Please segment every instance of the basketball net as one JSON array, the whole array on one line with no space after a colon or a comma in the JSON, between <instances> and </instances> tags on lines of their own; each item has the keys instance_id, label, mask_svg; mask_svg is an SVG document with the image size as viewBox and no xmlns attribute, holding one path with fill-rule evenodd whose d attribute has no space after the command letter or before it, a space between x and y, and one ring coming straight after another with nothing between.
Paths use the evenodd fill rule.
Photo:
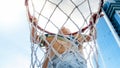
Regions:
<instances>
[{"instance_id":1,"label":"basketball net","mask_svg":"<svg viewBox=\"0 0 120 68\"><path fill-rule=\"evenodd\" d=\"M71 51L76 54L80 54L80 56L76 56L76 55L73 57L77 57L79 61L79 59L81 56L85 61L86 59L87 68L99 68L98 59L98 53L96 43L96 26L97 20L103 15L101 14L102 10L103 0L25 0L25 5L27 10L27 14L30 26L31 36L30 34L31 40L31 63L30 68L47 68L45 67L45 63L46 57L48 60L49 58L48 63L55 63L53 61L54 56L57 56L62 63L62 61L66 61L68 60L63 57L67 57L70 61L71 58L68 57L69 56L67 52L71 52ZM61 29L64 29L62 28L67 28L69 32L65 34ZM33 27L35 31L34 34L35 37L33 39L32 32L32 31ZM79 37L80 39L79 35L81 35L82 40L78 40ZM90 39L91 40L86 39L87 37L88 35ZM57 49L55 46L56 44L58 47ZM80 50L79 48L79 44L81 48ZM35 39L38 38L39 40L39 41ZM73 38L71 40L71 37L75 37ZM48 68L48 64L46 65ZM74 60L71 60L71 61L72 62ZM54 68L54 65L53 67L50 68ZM70 44L70 47L67 47L69 46ZM39 35L39 39L38 37ZM68 46L66 46L67 44ZM77 44L78 46L76 46ZM60 50L61 48L61 52ZM85 41L87 42L84 42Z\"/></svg>"}]
</instances>

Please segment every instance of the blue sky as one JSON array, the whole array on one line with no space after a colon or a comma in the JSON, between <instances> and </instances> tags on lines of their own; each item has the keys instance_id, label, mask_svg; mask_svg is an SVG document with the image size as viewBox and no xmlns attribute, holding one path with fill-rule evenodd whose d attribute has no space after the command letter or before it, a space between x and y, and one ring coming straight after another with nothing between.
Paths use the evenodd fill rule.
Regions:
<instances>
[{"instance_id":1,"label":"blue sky","mask_svg":"<svg viewBox=\"0 0 120 68\"><path fill-rule=\"evenodd\" d=\"M26 16L26 12L24 4L24 0L2 0L0 3L0 9L1 7L0 14L0 61L1 59L0 64L0 68L29 68L30 60L30 48L29 33L29 29L27 20Z\"/></svg>"},{"instance_id":2,"label":"blue sky","mask_svg":"<svg viewBox=\"0 0 120 68\"><path fill-rule=\"evenodd\" d=\"M29 68L30 62L30 48L29 31L29 27L28 22L26 16L26 12L24 4L24 0L1 0L0 5L1 10L0 13L0 61L0 68ZM120 67L119 65L120 61L119 56L120 56L119 51L120 53L120 49L115 42L112 42L115 40L111 40L103 41L103 40L107 40L103 37L111 38L113 39L112 35L109 33L109 29L108 31L102 32L101 28L100 30L99 28L99 42L97 43L101 43L100 49L102 54L104 57L105 63L107 67L108 68L116 68ZM112 46L106 46L110 44L110 43L108 42L111 42ZM104 26L100 24L99 24L99 27ZM105 26L102 28L106 27L106 31L107 29L107 27ZM108 36L108 34L109 34L111 35ZM106 34L104 33L107 33L107 36ZM101 21L103 21L102 19ZM103 32L104 34L102 34ZM101 39L102 37L102 40ZM114 67L115 66L117 67Z\"/></svg>"}]
</instances>

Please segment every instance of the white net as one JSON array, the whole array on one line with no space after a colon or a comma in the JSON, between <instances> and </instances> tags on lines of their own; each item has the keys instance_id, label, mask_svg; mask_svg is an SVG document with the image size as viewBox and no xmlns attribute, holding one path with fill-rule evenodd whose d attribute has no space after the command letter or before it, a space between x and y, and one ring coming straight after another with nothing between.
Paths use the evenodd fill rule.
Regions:
<instances>
[{"instance_id":1,"label":"white net","mask_svg":"<svg viewBox=\"0 0 120 68\"><path fill-rule=\"evenodd\" d=\"M98 59L98 54L96 44L96 28L95 28L98 18L103 15L101 15L101 9L103 2L103 0L29 0L25 0L26 9L27 9L28 18L30 23L31 37L31 64L30 68L74 68L99 68Z\"/></svg>"}]
</instances>

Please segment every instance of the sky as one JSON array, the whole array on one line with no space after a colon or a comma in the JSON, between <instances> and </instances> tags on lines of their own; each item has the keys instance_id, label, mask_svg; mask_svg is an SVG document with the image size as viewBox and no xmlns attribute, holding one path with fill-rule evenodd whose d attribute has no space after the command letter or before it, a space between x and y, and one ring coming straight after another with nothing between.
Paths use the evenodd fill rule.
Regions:
<instances>
[{"instance_id":1,"label":"sky","mask_svg":"<svg viewBox=\"0 0 120 68\"><path fill-rule=\"evenodd\" d=\"M24 4L24 0L1 0L0 5L0 9L1 7L0 12L0 61L1 59L0 64L0 68L29 68L30 62L30 45L29 34L29 30L26 14L26 10Z\"/></svg>"},{"instance_id":2,"label":"sky","mask_svg":"<svg viewBox=\"0 0 120 68\"><path fill-rule=\"evenodd\" d=\"M29 68L30 64L30 41L29 37L30 35L29 30L29 26L26 15L26 10L24 4L24 0L1 0L0 3L0 61L1 59L0 64L0 68ZM107 47L101 46L100 46L102 54L102 55L107 58L104 58L104 60L108 62L104 62L107 64L107 67L110 63L111 65L113 64L109 62L109 60L112 62L116 62L114 61L117 60L117 62L118 60L118 62L114 63L114 67L115 66L120 66L118 65L119 60L118 59L119 53L116 54L117 53L115 52L120 52L119 47L117 46L111 46L110 48L106 46ZM116 58L115 60L114 56L110 55L110 52L115 54L112 55L116 55L116 56L117 59ZM108 50L105 48L112 49L113 47L114 51L114 52L110 50ZM104 38L100 33L99 39L101 35L102 38ZM97 42L99 43L103 43L103 41L99 41L101 42ZM100 45L104 45L106 44L102 44ZM113 44L117 45L116 43ZM108 45L107 42L106 45ZM108 31L107 33L109 33ZM109 66L108 68L110 68ZM111 41L112 43L112 40Z\"/></svg>"}]
</instances>

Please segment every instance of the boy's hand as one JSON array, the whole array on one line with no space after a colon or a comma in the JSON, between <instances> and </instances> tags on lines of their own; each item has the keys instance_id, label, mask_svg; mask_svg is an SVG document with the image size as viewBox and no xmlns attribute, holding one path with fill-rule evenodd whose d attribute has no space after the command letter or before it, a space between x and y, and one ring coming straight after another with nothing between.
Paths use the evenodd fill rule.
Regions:
<instances>
[{"instance_id":1,"label":"boy's hand","mask_svg":"<svg viewBox=\"0 0 120 68\"><path fill-rule=\"evenodd\" d=\"M25 6L28 6L28 0L25 0Z\"/></svg>"}]
</instances>

